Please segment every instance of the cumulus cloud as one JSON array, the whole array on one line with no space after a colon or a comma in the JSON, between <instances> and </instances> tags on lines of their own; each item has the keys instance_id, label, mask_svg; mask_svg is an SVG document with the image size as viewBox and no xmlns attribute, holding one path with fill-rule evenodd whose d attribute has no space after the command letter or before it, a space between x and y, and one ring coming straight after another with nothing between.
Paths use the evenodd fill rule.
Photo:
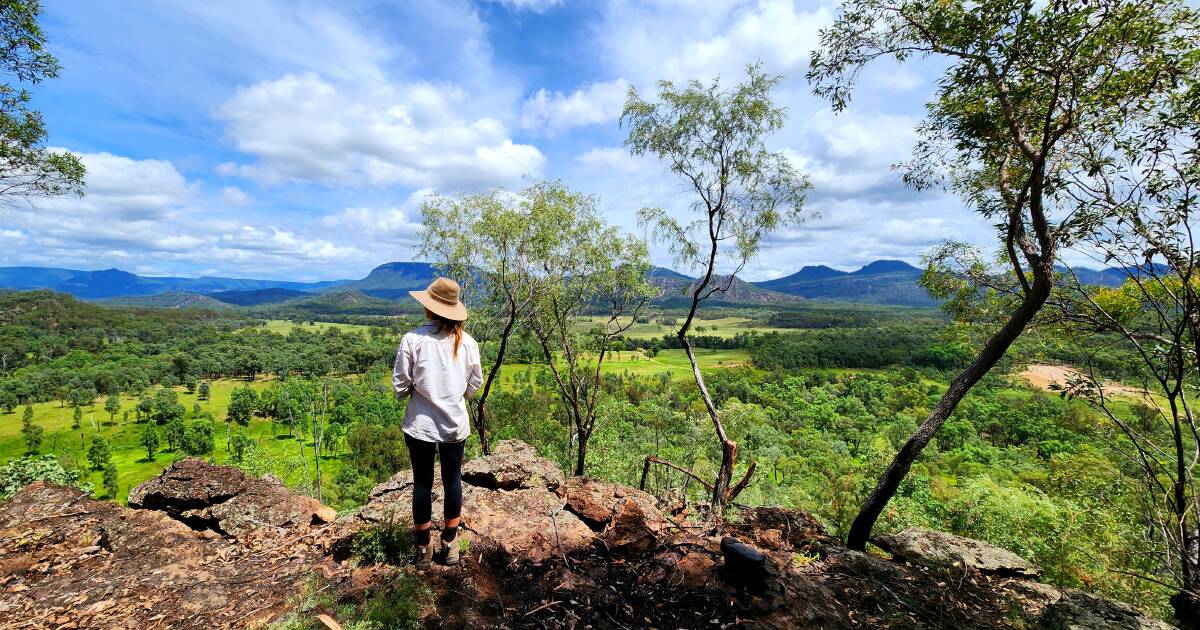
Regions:
<instances>
[{"instance_id":1,"label":"cumulus cloud","mask_svg":"<svg viewBox=\"0 0 1200 630\"><path fill-rule=\"evenodd\" d=\"M83 153L79 155L87 167L87 195L81 199L57 198L42 201L35 207L15 210L6 216L6 227L0 231L0 265L28 264L88 269L117 266L143 273L181 273L200 267L221 273L237 273L259 277L326 277L331 273L358 270L376 263L378 257L355 246L362 234L395 228L395 222L381 221L367 225L363 213L350 213L365 223L352 230L349 225L305 222L293 216L247 217L244 211L222 212L234 195L228 188L208 199L198 185L187 180L172 163L160 160L140 160L104 153Z\"/></svg>"},{"instance_id":2,"label":"cumulus cloud","mask_svg":"<svg viewBox=\"0 0 1200 630\"><path fill-rule=\"evenodd\" d=\"M217 116L229 124L228 133L239 150L258 158L254 163L222 166L221 173L248 176L271 182L297 180L349 185L404 185L455 190L474 189L512 183L527 175L538 175L546 159L535 146L512 142L503 123L494 118L463 119L454 112L467 95L455 87L419 82L399 86L383 85L362 95L352 95L314 74L290 75L242 88L218 110Z\"/></svg>"},{"instance_id":3,"label":"cumulus cloud","mask_svg":"<svg viewBox=\"0 0 1200 630\"><path fill-rule=\"evenodd\" d=\"M421 189L414 192L399 206L383 208L357 207L347 207L339 212L321 217L321 225L352 237L357 242L394 246L415 247L420 241L423 228L420 217L420 204L434 193L433 189Z\"/></svg>"},{"instance_id":4,"label":"cumulus cloud","mask_svg":"<svg viewBox=\"0 0 1200 630\"><path fill-rule=\"evenodd\" d=\"M790 0L760 0L748 3L722 0L700 3L681 3L668 0L649 2L614 0L608 4L600 31L606 57L622 72L640 86L649 86L657 79L687 80L693 78L710 79L716 76L739 76L747 63L762 60L771 72L790 74L804 67L810 51L818 44L818 30L831 23L834 16L828 8L801 9Z\"/></svg>"},{"instance_id":5,"label":"cumulus cloud","mask_svg":"<svg viewBox=\"0 0 1200 630\"><path fill-rule=\"evenodd\" d=\"M572 128L614 121L621 115L629 85L623 78L612 81L593 83L568 94L540 89L525 101L522 108L521 124L524 129L536 130L552 136Z\"/></svg>"},{"instance_id":6,"label":"cumulus cloud","mask_svg":"<svg viewBox=\"0 0 1200 630\"><path fill-rule=\"evenodd\" d=\"M220 197L221 201L231 206L243 206L248 205L254 201L249 195L239 188L235 186L228 186L223 188L220 193Z\"/></svg>"}]
</instances>

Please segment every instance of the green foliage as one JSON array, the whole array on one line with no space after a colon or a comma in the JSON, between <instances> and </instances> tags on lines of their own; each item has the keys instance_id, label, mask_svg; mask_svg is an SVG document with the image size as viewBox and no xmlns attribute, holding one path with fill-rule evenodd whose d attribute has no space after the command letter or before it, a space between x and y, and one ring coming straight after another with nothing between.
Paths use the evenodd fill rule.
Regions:
<instances>
[{"instance_id":1,"label":"green foliage","mask_svg":"<svg viewBox=\"0 0 1200 630\"><path fill-rule=\"evenodd\" d=\"M26 406L22 415L22 427L21 431L26 445L26 451L30 454L37 454L43 441L44 431L43 427L33 423L33 411L32 406Z\"/></svg>"},{"instance_id":2,"label":"green foliage","mask_svg":"<svg viewBox=\"0 0 1200 630\"><path fill-rule=\"evenodd\" d=\"M13 204L19 199L83 193L85 168L78 157L66 151L54 151L43 146L48 136L41 114L30 107L32 96L26 87L57 76L60 69L58 62L45 48L46 39L37 21L42 5L36 0L17 0L0 5L0 38L5 43L0 48L0 68L8 76L16 79L17 85L5 83L0 86L0 160L4 165L0 172L4 192L0 194L0 203Z\"/></svg>"},{"instance_id":3,"label":"green foliage","mask_svg":"<svg viewBox=\"0 0 1200 630\"><path fill-rule=\"evenodd\" d=\"M115 499L119 491L118 483L119 479L118 472L116 465L110 461L105 467L103 471L103 485L106 495L110 499Z\"/></svg>"},{"instance_id":4,"label":"green foliage","mask_svg":"<svg viewBox=\"0 0 1200 630\"><path fill-rule=\"evenodd\" d=\"M230 454L231 462L235 465L241 464L245 461L247 453L254 448L254 441L242 432L237 432L232 435L230 442Z\"/></svg>"},{"instance_id":5,"label":"green foliage","mask_svg":"<svg viewBox=\"0 0 1200 630\"><path fill-rule=\"evenodd\" d=\"M251 418L258 403L258 395L251 387L243 387L235 390L232 394L229 406L227 412L227 417L228 421L235 422L244 427L248 425Z\"/></svg>"},{"instance_id":6,"label":"green foliage","mask_svg":"<svg viewBox=\"0 0 1200 630\"><path fill-rule=\"evenodd\" d=\"M105 409L110 415L110 422L115 420L116 414L120 412L121 408L118 395L110 394L106 398L105 405Z\"/></svg>"},{"instance_id":7,"label":"green foliage","mask_svg":"<svg viewBox=\"0 0 1200 630\"><path fill-rule=\"evenodd\" d=\"M149 422L145 427L141 435L140 441L147 455L147 460L153 460L156 452L159 446L159 436L154 424Z\"/></svg>"},{"instance_id":8,"label":"green foliage","mask_svg":"<svg viewBox=\"0 0 1200 630\"><path fill-rule=\"evenodd\" d=\"M624 145L635 155L656 155L698 195L691 205L698 219L684 225L660 208L640 210L640 222L653 226L656 237L669 245L678 265L707 274L715 270L709 247L710 239L722 246L718 252L730 268L740 270L757 252L762 237L786 224L801 221L807 181L783 154L767 151L766 138L783 127L786 112L774 104L771 94L781 80L763 72L760 64L748 66L746 81L731 90L723 90L718 80L708 85L693 80L682 86L661 80L657 103L646 102L631 87L620 122L630 130Z\"/></svg>"},{"instance_id":9,"label":"green foliage","mask_svg":"<svg viewBox=\"0 0 1200 630\"><path fill-rule=\"evenodd\" d=\"M109 465L112 455L112 451L106 439L99 435L94 435L87 451L87 456L92 470L97 471L102 470Z\"/></svg>"},{"instance_id":10,"label":"green foliage","mask_svg":"<svg viewBox=\"0 0 1200 630\"><path fill-rule=\"evenodd\" d=\"M408 561L411 557L414 546L412 533L406 518L389 511L382 521L357 533L351 543L351 552L365 563L374 564L382 563L400 565Z\"/></svg>"},{"instance_id":11,"label":"green foliage","mask_svg":"<svg viewBox=\"0 0 1200 630\"><path fill-rule=\"evenodd\" d=\"M201 418L193 422L187 424L181 437L180 446L184 452L193 456L211 453L215 447L215 440L213 424L211 419Z\"/></svg>"},{"instance_id":12,"label":"green foliage","mask_svg":"<svg viewBox=\"0 0 1200 630\"><path fill-rule=\"evenodd\" d=\"M0 466L0 500L11 498L16 492L33 481L42 480L57 484L75 487L87 493L92 492L92 484L83 481L80 472L64 470L55 457L50 455L14 458Z\"/></svg>"},{"instance_id":13,"label":"green foliage","mask_svg":"<svg viewBox=\"0 0 1200 630\"><path fill-rule=\"evenodd\" d=\"M307 584L305 590L291 613L269 626L271 630L325 630L326 626L317 619L317 614L336 610L336 617L340 625L347 630L399 630L414 629L421 626L421 612L433 602L433 594L422 578L409 569L385 576L379 585L369 591L360 605L347 604L339 607L335 596L329 592L329 586L321 577L314 575Z\"/></svg>"},{"instance_id":14,"label":"green foliage","mask_svg":"<svg viewBox=\"0 0 1200 630\"><path fill-rule=\"evenodd\" d=\"M166 450L173 451L177 451L181 449L186 428L184 421L180 418L176 418L171 420L161 427L160 432L160 436L167 446Z\"/></svg>"}]
</instances>

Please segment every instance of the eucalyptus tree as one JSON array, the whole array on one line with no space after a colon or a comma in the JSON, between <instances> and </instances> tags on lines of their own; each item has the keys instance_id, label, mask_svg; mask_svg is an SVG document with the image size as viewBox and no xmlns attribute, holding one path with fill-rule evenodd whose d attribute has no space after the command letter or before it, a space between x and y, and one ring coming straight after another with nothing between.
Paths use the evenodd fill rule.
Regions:
<instances>
[{"instance_id":1,"label":"eucalyptus tree","mask_svg":"<svg viewBox=\"0 0 1200 630\"><path fill-rule=\"evenodd\" d=\"M530 329L539 344L571 427L575 475L584 475L588 445L596 424L603 365L617 336L630 328L657 292L646 280L651 265L645 242L632 236L623 236L600 217L598 197L573 191L558 181L535 184L524 192L532 233L536 235L530 252L538 267L533 281L537 284L526 318ZM602 324L589 327L583 317L591 313L602 313Z\"/></svg>"},{"instance_id":2,"label":"eucalyptus tree","mask_svg":"<svg viewBox=\"0 0 1200 630\"><path fill-rule=\"evenodd\" d=\"M0 73L10 80L0 83L0 205L11 206L17 202L36 197L58 196L83 193L85 168L79 158L69 152L52 150L44 146L48 136L41 113L30 107L32 96L26 87L57 76L61 68L56 58L45 49L46 38L37 21L41 11L41 3L36 0L14 0L0 5Z\"/></svg>"},{"instance_id":3,"label":"eucalyptus tree","mask_svg":"<svg viewBox=\"0 0 1200 630\"><path fill-rule=\"evenodd\" d=\"M1200 248L1194 238L1200 206L1200 77L1193 66L1190 77L1158 103L1131 116L1108 150L1074 181L1071 191L1086 211L1100 218L1097 228L1079 243L1079 249L1125 277L1118 288L1088 286L1071 273L1052 299L1053 312L1068 337L1075 339L1084 357L1082 373L1064 384L1064 394L1082 399L1105 415L1112 430L1111 447L1129 462L1138 491L1140 520L1149 525L1141 559L1155 570L1142 579L1170 583L1177 590L1171 599L1180 626L1200 628L1200 498L1196 491L1196 468L1200 444L1200 421L1193 412L1200 361ZM1141 377L1142 413L1127 414L1128 399L1109 389L1091 358L1093 348L1114 346L1113 338Z\"/></svg>"},{"instance_id":4,"label":"eucalyptus tree","mask_svg":"<svg viewBox=\"0 0 1200 630\"><path fill-rule=\"evenodd\" d=\"M536 184L518 196L502 191L447 197L436 195L422 203L424 229L422 247L424 254L433 258L444 274L456 279L463 289L464 299L471 307L470 331L484 350L493 350L483 354L490 361L483 385L469 403L477 434L484 454L490 453L486 403L502 367L518 323L526 314L540 285L534 280L535 261L529 257L538 238L553 238L549 235L534 233L529 198L536 193Z\"/></svg>"},{"instance_id":5,"label":"eucalyptus tree","mask_svg":"<svg viewBox=\"0 0 1200 630\"><path fill-rule=\"evenodd\" d=\"M781 79L764 73L760 65L750 65L745 82L727 91L716 81L706 85L694 80L680 87L669 81L659 82L658 102L648 102L631 87L620 122L630 130L625 145L633 155L657 155L696 195L690 206L691 220L682 221L660 208L645 208L638 213L642 224L652 227L654 239L668 244L676 265L698 273L699 279L688 287L689 310L675 333L691 364L693 375L720 444L723 458L711 488L713 505L717 513L747 485L756 465L751 461L742 480L731 487L737 451L736 443L729 438L697 362L688 334L701 303L728 290L738 272L758 254L763 237L786 224L802 222L807 181L781 153L768 151L765 140L784 125L786 111L774 104L771 93Z\"/></svg>"},{"instance_id":6,"label":"eucalyptus tree","mask_svg":"<svg viewBox=\"0 0 1200 630\"><path fill-rule=\"evenodd\" d=\"M1041 3L1030 0L985 0L969 3L916 0L844 0L834 24L821 32L820 48L813 53L808 76L816 94L829 99L835 110L845 109L862 70L877 59L937 58L946 66L925 120L918 127L920 138L911 161L900 166L905 183L919 190L940 185L953 190L994 225L1005 263L1011 270L1010 286L997 294L1008 297L1003 315L971 364L953 379L947 391L898 452L855 518L847 537L848 547L863 549L878 518L918 456L972 386L995 365L1050 298L1060 249L1087 232L1094 220L1066 193L1074 174L1087 171L1092 148L1105 146L1130 114L1174 85L1193 56L1194 13L1177 0L1151 0ZM954 282L937 271L963 272L961 244L950 244L932 254L926 280L934 289L977 290Z\"/></svg>"}]
</instances>

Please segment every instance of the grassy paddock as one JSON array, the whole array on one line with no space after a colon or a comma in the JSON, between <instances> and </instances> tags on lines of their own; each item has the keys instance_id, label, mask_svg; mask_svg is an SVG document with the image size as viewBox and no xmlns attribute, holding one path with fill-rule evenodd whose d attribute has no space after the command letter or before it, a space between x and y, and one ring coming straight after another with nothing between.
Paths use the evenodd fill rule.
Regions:
<instances>
[{"instance_id":1,"label":"grassy paddock","mask_svg":"<svg viewBox=\"0 0 1200 630\"><path fill-rule=\"evenodd\" d=\"M291 330L298 328L310 331L322 331L332 328L336 328L345 331L367 331L370 327L366 325L359 324L324 322L318 322L306 323L287 320L266 320L265 324L251 329L264 329L271 332L287 335Z\"/></svg>"},{"instance_id":2,"label":"grassy paddock","mask_svg":"<svg viewBox=\"0 0 1200 630\"><path fill-rule=\"evenodd\" d=\"M148 459L139 439L146 425L133 422L137 397L121 396L122 412L117 414L115 423L109 424L109 415L103 409L104 397L99 397L93 407L84 407L82 425L79 431L71 429L73 408L56 402L34 404L34 422L43 426L45 433L40 452L78 461L81 470L87 466L86 449L98 429L112 447L112 461L116 464L119 480L118 500L125 502L130 488L159 474L163 468L186 454L167 451L165 441L160 437L160 450L152 461ZM262 379L249 383L243 380L212 380L209 401L199 401L197 393L189 394L181 387L174 388L186 410L186 420L191 422L193 405L199 403L202 411L209 411L214 417L215 451L203 458L214 458L219 464L229 461L226 446L227 425L224 421L232 390L248 384L259 391L269 385L270 379ZM294 454L300 452L296 440L288 438L286 429L278 427L278 436L270 422L256 417L245 430L265 452L274 455ZM26 452L24 438L20 432L23 406L11 414L0 413L0 461L21 456ZM331 479L340 466L340 458L335 456L322 457L322 470L324 479ZM96 497L104 496L101 471L88 472L87 479L94 483ZM304 446L308 465L312 465L312 439L305 435ZM123 422L123 412L131 409L129 423Z\"/></svg>"},{"instance_id":3,"label":"grassy paddock","mask_svg":"<svg viewBox=\"0 0 1200 630\"><path fill-rule=\"evenodd\" d=\"M763 333L775 331L781 332L797 330L762 326L751 318L730 316L713 319L702 319L698 317L694 320L691 334L702 336L733 337L742 333L754 332ZM663 324L661 318L655 316L650 323L636 323L622 335L628 338L635 339L655 339L668 335L675 336L678 327ZM594 327L602 327L608 319L602 316L590 316L580 318L579 327L584 330ZM677 319L681 321L685 315L680 315Z\"/></svg>"}]
</instances>

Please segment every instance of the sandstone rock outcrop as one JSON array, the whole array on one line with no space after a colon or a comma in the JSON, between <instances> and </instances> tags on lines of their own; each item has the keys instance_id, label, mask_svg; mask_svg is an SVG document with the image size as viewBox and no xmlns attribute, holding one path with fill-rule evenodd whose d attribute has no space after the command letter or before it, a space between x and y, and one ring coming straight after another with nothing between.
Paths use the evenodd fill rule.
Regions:
<instances>
[{"instance_id":1,"label":"sandstone rock outcrop","mask_svg":"<svg viewBox=\"0 0 1200 630\"><path fill-rule=\"evenodd\" d=\"M195 529L209 529L220 534L237 536L265 526L280 528L317 525L331 523L337 516L336 511L310 498L295 493L273 478L257 478L228 467L214 465L196 458L185 458L168 466L159 476L137 486L130 491L128 503L130 508L157 510L165 513Z\"/></svg>"},{"instance_id":2,"label":"sandstone rock outcrop","mask_svg":"<svg viewBox=\"0 0 1200 630\"><path fill-rule=\"evenodd\" d=\"M807 629L933 627L1162 630L1168 627L1127 606L1030 580L1037 569L1005 550L937 532L908 531L879 539L893 552L893 561L843 549L808 514L780 508L736 508L721 527L660 512L652 495L604 481L564 477L558 467L522 443L501 443L493 456L473 461L464 486L464 535L470 546L459 567L432 567L420 576L435 596L423 613L426 626L467 628L732 627ZM412 478L406 471L375 487L367 505L332 522L331 510L276 483L196 460L182 460L131 493L132 510L90 498L76 490L36 482L0 505L0 627L245 627L275 621L295 605L314 575L322 576L326 591L340 603L356 603L390 576L411 567L365 566L348 554L355 536L390 519L408 523ZM719 543L728 534L762 554L761 581L729 580ZM440 499L435 499L435 522L440 520Z\"/></svg>"},{"instance_id":3,"label":"sandstone rock outcrop","mask_svg":"<svg viewBox=\"0 0 1200 630\"><path fill-rule=\"evenodd\" d=\"M909 528L895 534L877 536L871 541L890 553L898 560L935 567L966 566L985 573L1033 578L1040 574L1040 569L1011 551L979 541L941 532L920 528Z\"/></svg>"},{"instance_id":4,"label":"sandstone rock outcrop","mask_svg":"<svg viewBox=\"0 0 1200 630\"><path fill-rule=\"evenodd\" d=\"M506 490L536 488L543 488L553 491L564 482L563 472L556 464L539 456L535 448L519 440L503 440L496 443L491 455L473 459L463 464L462 477L464 482L482 488Z\"/></svg>"}]
</instances>

